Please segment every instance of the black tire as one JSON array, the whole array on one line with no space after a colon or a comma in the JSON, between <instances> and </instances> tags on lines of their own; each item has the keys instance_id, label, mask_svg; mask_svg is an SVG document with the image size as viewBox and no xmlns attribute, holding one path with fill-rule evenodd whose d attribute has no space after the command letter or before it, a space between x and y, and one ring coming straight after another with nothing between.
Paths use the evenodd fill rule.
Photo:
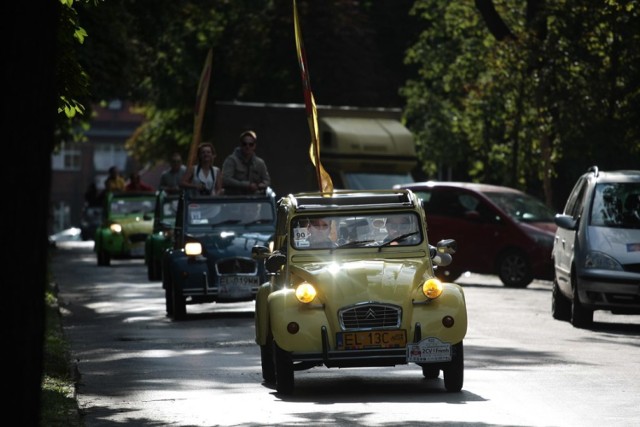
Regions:
<instances>
[{"instance_id":1,"label":"black tire","mask_svg":"<svg viewBox=\"0 0 640 427\"><path fill-rule=\"evenodd\" d=\"M452 359L443 370L444 381L444 385L447 392L458 392L462 389L464 377L464 359L463 344L462 341L452 347Z\"/></svg>"},{"instance_id":2,"label":"black tire","mask_svg":"<svg viewBox=\"0 0 640 427\"><path fill-rule=\"evenodd\" d=\"M161 263L157 260L151 256L147 264L148 280L151 281L157 281L161 280L162 276L161 269Z\"/></svg>"},{"instance_id":3,"label":"black tire","mask_svg":"<svg viewBox=\"0 0 640 427\"><path fill-rule=\"evenodd\" d=\"M262 376L265 382L273 384L277 382L276 375L276 371L274 359L273 346L272 341L269 339L265 345L260 346L261 354L261 362Z\"/></svg>"},{"instance_id":4,"label":"black tire","mask_svg":"<svg viewBox=\"0 0 640 427\"><path fill-rule=\"evenodd\" d=\"M440 369L428 364L424 364L426 365L422 365L422 371L424 378L429 379L435 379L439 377Z\"/></svg>"},{"instance_id":5,"label":"black tire","mask_svg":"<svg viewBox=\"0 0 640 427\"><path fill-rule=\"evenodd\" d=\"M577 328L588 328L592 326L593 322L593 310L588 309L580 302L578 294L578 287L574 278L576 273L572 271L571 279L572 285L571 317L570 321L573 326Z\"/></svg>"},{"instance_id":6,"label":"black tire","mask_svg":"<svg viewBox=\"0 0 640 427\"><path fill-rule=\"evenodd\" d=\"M167 286L164 290L165 290L165 296L166 310L167 314L169 317L173 317L173 300L171 286Z\"/></svg>"},{"instance_id":7,"label":"black tire","mask_svg":"<svg viewBox=\"0 0 640 427\"><path fill-rule=\"evenodd\" d=\"M275 358L275 365L276 387L277 392L283 395L289 395L293 394L294 388L294 372L293 363L288 353L281 349L274 341L273 350Z\"/></svg>"},{"instance_id":8,"label":"black tire","mask_svg":"<svg viewBox=\"0 0 640 427\"><path fill-rule=\"evenodd\" d=\"M528 259L524 254L518 251L511 251L503 254L499 257L497 264L497 274L505 287L516 288L526 288L533 280L532 268Z\"/></svg>"},{"instance_id":9,"label":"black tire","mask_svg":"<svg viewBox=\"0 0 640 427\"><path fill-rule=\"evenodd\" d=\"M110 260L111 262L110 256L106 251L102 249L98 251L97 256L97 262L98 266L110 266Z\"/></svg>"},{"instance_id":10,"label":"black tire","mask_svg":"<svg viewBox=\"0 0 640 427\"><path fill-rule=\"evenodd\" d=\"M149 259L147 263L147 276L149 281L153 281L155 280L153 274L153 272L152 259Z\"/></svg>"},{"instance_id":11,"label":"black tire","mask_svg":"<svg viewBox=\"0 0 640 427\"><path fill-rule=\"evenodd\" d=\"M172 294L173 320L176 321L184 320L186 316L186 302L181 290L174 282L170 286Z\"/></svg>"},{"instance_id":12,"label":"black tire","mask_svg":"<svg viewBox=\"0 0 640 427\"><path fill-rule=\"evenodd\" d=\"M552 305L551 309L553 318L557 320L565 321L569 321L571 318L571 301L564 296L561 292L558 285L557 281L554 277L553 283L552 294Z\"/></svg>"},{"instance_id":13,"label":"black tire","mask_svg":"<svg viewBox=\"0 0 640 427\"><path fill-rule=\"evenodd\" d=\"M162 279L162 286L165 292L165 302L166 312L169 317L173 317L173 292L172 287L171 278L170 274L166 273Z\"/></svg>"}]
</instances>

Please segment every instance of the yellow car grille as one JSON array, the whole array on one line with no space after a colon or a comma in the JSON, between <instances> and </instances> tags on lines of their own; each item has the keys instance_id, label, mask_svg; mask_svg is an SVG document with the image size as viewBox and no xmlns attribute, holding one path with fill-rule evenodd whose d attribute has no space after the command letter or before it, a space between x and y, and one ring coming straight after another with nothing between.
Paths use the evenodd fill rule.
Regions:
<instances>
[{"instance_id":1,"label":"yellow car grille","mask_svg":"<svg viewBox=\"0 0 640 427\"><path fill-rule=\"evenodd\" d=\"M357 329L399 328L401 323L402 315L402 311L400 307L393 305L373 303L366 303L341 309L338 314L341 326L344 330Z\"/></svg>"}]
</instances>

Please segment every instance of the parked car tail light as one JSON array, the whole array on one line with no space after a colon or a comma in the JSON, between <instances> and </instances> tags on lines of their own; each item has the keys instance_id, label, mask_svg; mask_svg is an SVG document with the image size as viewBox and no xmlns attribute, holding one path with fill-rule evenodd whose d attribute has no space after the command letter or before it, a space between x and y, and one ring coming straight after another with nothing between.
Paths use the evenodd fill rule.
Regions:
<instances>
[{"instance_id":1,"label":"parked car tail light","mask_svg":"<svg viewBox=\"0 0 640 427\"><path fill-rule=\"evenodd\" d=\"M422 286L422 290L424 294L427 298L432 299L438 298L441 294L443 290L442 283L436 278L431 278L426 280Z\"/></svg>"},{"instance_id":2,"label":"parked car tail light","mask_svg":"<svg viewBox=\"0 0 640 427\"><path fill-rule=\"evenodd\" d=\"M110 230L115 233L121 233L122 231L122 226L119 224L115 223L110 225Z\"/></svg>"},{"instance_id":3,"label":"parked car tail light","mask_svg":"<svg viewBox=\"0 0 640 427\"><path fill-rule=\"evenodd\" d=\"M302 282L296 289L295 293L296 297L300 302L305 303L309 303L315 299L317 292L313 286L307 282Z\"/></svg>"},{"instance_id":4,"label":"parked car tail light","mask_svg":"<svg viewBox=\"0 0 640 427\"><path fill-rule=\"evenodd\" d=\"M196 242L187 242L185 245L185 251L186 255L190 256L194 256L202 254L202 246L200 243Z\"/></svg>"}]
</instances>

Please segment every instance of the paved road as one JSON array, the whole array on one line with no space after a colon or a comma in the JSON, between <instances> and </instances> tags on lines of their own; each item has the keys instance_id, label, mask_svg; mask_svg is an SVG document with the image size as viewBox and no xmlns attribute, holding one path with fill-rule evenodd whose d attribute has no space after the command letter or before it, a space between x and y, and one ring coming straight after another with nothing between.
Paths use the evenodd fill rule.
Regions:
<instances>
[{"instance_id":1,"label":"paved road","mask_svg":"<svg viewBox=\"0 0 640 427\"><path fill-rule=\"evenodd\" d=\"M261 381L259 350L253 340L253 303L189 306L189 320L174 323L165 316L164 295L159 282L148 282L142 260L115 261L112 267L97 267L90 244L61 245L52 259L53 275L60 289L65 328L79 372L78 398L87 426L285 426L308 425L371 426L419 425L458 426L636 426L640 417L640 316L616 316L596 312L594 329L582 330L550 318L550 282L535 282L525 290L505 289L495 277L472 275L459 279L465 288L469 313L469 328L465 343L465 383L461 393L445 393L441 379L424 380L418 367L335 369L317 368L296 373L296 394L283 399Z\"/></svg>"}]
</instances>

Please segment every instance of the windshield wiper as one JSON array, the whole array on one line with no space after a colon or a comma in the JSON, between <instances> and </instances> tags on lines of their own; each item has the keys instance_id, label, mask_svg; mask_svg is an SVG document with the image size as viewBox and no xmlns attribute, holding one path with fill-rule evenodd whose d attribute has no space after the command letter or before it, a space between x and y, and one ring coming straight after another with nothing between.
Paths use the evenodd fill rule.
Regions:
<instances>
[{"instance_id":1,"label":"windshield wiper","mask_svg":"<svg viewBox=\"0 0 640 427\"><path fill-rule=\"evenodd\" d=\"M353 247L357 247L366 244L374 242L374 240L360 240L358 241L354 241L348 242L338 246L333 249L339 249Z\"/></svg>"},{"instance_id":2,"label":"windshield wiper","mask_svg":"<svg viewBox=\"0 0 640 427\"><path fill-rule=\"evenodd\" d=\"M246 226L257 224L262 224L269 223L272 221L268 219L257 219L252 221L251 221L244 224Z\"/></svg>"},{"instance_id":3,"label":"windshield wiper","mask_svg":"<svg viewBox=\"0 0 640 427\"><path fill-rule=\"evenodd\" d=\"M403 234L392 239L380 245L379 248L391 245L392 243L397 242L418 233L418 231L414 231L412 232Z\"/></svg>"},{"instance_id":4,"label":"windshield wiper","mask_svg":"<svg viewBox=\"0 0 640 427\"><path fill-rule=\"evenodd\" d=\"M238 219L228 219L223 221L211 224L211 227L214 227L222 225L233 224L237 224L242 220Z\"/></svg>"}]
</instances>

